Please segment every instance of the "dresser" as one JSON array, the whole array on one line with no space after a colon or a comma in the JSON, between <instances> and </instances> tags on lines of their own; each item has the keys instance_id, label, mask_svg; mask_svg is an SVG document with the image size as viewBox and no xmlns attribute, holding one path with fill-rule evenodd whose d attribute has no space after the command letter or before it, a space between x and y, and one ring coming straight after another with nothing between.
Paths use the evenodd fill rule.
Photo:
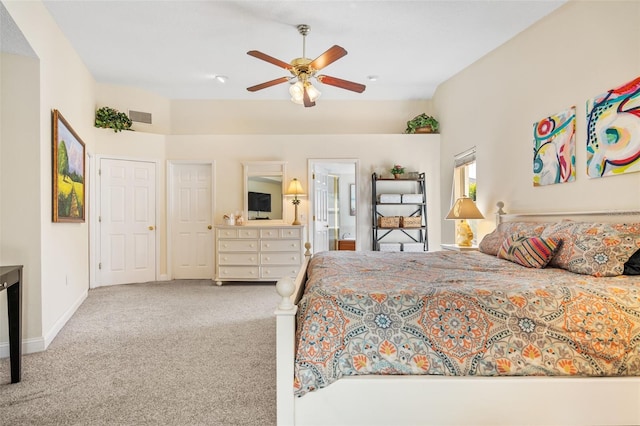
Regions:
<instances>
[{"instance_id":1,"label":"dresser","mask_svg":"<svg viewBox=\"0 0 640 426\"><path fill-rule=\"evenodd\" d=\"M284 225L280 226L255 226L251 225L237 226L218 225L215 232L216 244L216 284L221 286L223 281L275 281L286 276L295 278L299 271L303 260L303 226Z\"/></svg>"}]
</instances>

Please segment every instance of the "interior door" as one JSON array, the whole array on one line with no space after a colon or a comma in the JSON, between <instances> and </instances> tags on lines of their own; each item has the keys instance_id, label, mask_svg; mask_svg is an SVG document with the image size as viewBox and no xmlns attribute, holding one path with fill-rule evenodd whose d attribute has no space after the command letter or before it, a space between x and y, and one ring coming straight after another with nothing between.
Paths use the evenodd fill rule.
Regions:
<instances>
[{"instance_id":1,"label":"interior door","mask_svg":"<svg viewBox=\"0 0 640 426\"><path fill-rule=\"evenodd\" d=\"M171 164L171 252L173 277L177 279L211 279L213 275L213 248L212 211L212 164Z\"/></svg>"},{"instance_id":2,"label":"interior door","mask_svg":"<svg viewBox=\"0 0 640 426\"><path fill-rule=\"evenodd\" d=\"M329 250L329 216L328 193L329 177L326 169L320 166L316 166L313 173L314 187L314 199L313 203L314 209L313 220L314 226L313 230L314 234L312 252L316 253Z\"/></svg>"},{"instance_id":3,"label":"interior door","mask_svg":"<svg viewBox=\"0 0 640 426\"><path fill-rule=\"evenodd\" d=\"M109 285L152 281L156 280L156 165L152 162L112 159L100 159L100 196L99 219L100 250L98 267L100 278L98 285Z\"/></svg>"}]
</instances>

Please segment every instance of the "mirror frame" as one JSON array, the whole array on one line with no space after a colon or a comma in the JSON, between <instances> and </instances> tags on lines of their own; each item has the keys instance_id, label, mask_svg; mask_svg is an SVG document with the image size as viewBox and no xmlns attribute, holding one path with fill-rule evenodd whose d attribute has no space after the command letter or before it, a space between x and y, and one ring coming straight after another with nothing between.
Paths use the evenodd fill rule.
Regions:
<instances>
[{"instance_id":1,"label":"mirror frame","mask_svg":"<svg viewBox=\"0 0 640 426\"><path fill-rule=\"evenodd\" d=\"M286 162L282 161L249 161L243 162L244 176L243 195L244 205L243 214L246 219L246 223L270 225L273 224L283 224L287 223L286 213L287 213L285 200L286 170ZM248 186L249 178L253 176L280 176L282 181L281 191L282 195L282 218L278 219L259 220L249 219L248 202Z\"/></svg>"}]
</instances>

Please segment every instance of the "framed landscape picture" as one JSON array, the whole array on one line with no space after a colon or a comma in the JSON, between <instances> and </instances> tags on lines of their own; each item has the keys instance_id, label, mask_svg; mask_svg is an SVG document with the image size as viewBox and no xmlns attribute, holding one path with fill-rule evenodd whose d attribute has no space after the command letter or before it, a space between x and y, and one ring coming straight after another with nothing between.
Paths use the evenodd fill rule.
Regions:
<instances>
[{"instance_id":1,"label":"framed landscape picture","mask_svg":"<svg viewBox=\"0 0 640 426\"><path fill-rule=\"evenodd\" d=\"M85 144L76 133L58 110L52 110L53 135L52 146L52 166L53 174L52 179L53 185L52 198L53 222L85 222Z\"/></svg>"}]
</instances>

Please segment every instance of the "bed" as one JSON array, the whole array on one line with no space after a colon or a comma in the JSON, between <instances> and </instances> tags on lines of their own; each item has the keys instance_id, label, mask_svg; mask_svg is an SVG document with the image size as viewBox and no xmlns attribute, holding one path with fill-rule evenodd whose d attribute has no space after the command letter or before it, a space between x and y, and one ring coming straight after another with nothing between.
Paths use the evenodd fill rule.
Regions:
<instances>
[{"instance_id":1,"label":"bed","mask_svg":"<svg viewBox=\"0 0 640 426\"><path fill-rule=\"evenodd\" d=\"M483 241L483 252L384 253L370 252L317 254L312 260L309 255L296 282L280 281L276 287L283 299L277 310L277 352L278 424L364 424L368 425L433 424L509 424L640 424L640 275L622 275L618 268L640 244L640 212L570 215L580 222L565 222L565 215L500 215L501 226ZM608 257L619 261L584 263L576 253L589 255L593 238L604 238ZM613 241L609 222L637 224L614 232L623 237ZM549 245L546 249L520 250L543 240ZM525 268L521 262L543 263Z\"/></svg>"}]
</instances>

